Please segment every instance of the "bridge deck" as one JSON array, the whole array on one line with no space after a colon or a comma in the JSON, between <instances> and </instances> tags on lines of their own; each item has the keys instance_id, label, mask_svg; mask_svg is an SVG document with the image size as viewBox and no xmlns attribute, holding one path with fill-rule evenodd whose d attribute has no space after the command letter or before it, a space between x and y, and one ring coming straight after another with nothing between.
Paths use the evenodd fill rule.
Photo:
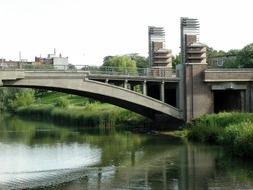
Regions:
<instances>
[{"instance_id":1,"label":"bridge deck","mask_svg":"<svg viewBox=\"0 0 253 190\"><path fill-rule=\"evenodd\" d=\"M92 76L88 72L84 71L73 72L69 71L35 71L17 70L9 71L0 71L0 79L2 82L2 86L15 87L38 88L47 89L65 92L93 98L110 103L117 105L149 117L153 117L157 114L164 114L170 117L178 119L182 119L180 111L176 108L156 99L150 97L124 88L100 82L92 80L88 77ZM144 81L149 78L141 77ZM153 78L153 80L162 80L157 78Z\"/></svg>"}]
</instances>

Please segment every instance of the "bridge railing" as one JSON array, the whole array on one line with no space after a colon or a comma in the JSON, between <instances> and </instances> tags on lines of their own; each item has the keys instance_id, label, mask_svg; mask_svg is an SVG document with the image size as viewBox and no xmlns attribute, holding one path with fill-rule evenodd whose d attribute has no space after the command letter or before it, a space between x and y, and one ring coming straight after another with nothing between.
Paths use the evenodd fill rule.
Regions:
<instances>
[{"instance_id":1,"label":"bridge railing","mask_svg":"<svg viewBox=\"0 0 253 190\"><path fill-rule=\"evenodd\" d=\"M94 75L105 75L126 76L137 76L162 77L170 77L175 76L175 71L171 68L162 67L144 68L135 68L123 67L125 68L119 67L98 66L82 65L74 65L70 64L66 65L62 65L42 64L26 64L21 63L14 65L0 66L0 70L13 70L17 69L32 70L54 71L74 71L72 72L81 71L87 71L89 74Z\"/></svg>"},{"instance_id":2,"label":"bridge railing","mask_svg":"<svg viewBox=\"0 0 253 190\"><path fill-rule=\"evenodd\" d=\"M91 74L96 75L115 75L134 76L144 76L163 77L170 77L176 74L174 72L171 68L161 68L163 67L155 68L128 68L112 67L102 66L98 67L90 66L85 66L81 68L83 69L81 70L89 71Z\"/></svg>"}]
</instances>

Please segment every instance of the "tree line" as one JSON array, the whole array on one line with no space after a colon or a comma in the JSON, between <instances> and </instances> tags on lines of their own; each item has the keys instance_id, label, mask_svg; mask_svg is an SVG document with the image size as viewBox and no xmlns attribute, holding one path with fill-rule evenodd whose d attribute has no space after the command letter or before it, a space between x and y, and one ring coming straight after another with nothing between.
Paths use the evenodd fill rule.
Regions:
<instances>
[{"instance_id":1,"label":"tree line","mask_svg":"<svg viewBox=\"0 0 253 190\"><path fill-rule=\"evenodd\" d=\"M207 60L210 61L213 59L219 59L223 60L222 65L223 67L228 68L253 68L253 43L246 45L244 48L240 49L232 49L226 52L221 50L218 51L210 47L207 47Z\"/></svg>"}]
</instances>

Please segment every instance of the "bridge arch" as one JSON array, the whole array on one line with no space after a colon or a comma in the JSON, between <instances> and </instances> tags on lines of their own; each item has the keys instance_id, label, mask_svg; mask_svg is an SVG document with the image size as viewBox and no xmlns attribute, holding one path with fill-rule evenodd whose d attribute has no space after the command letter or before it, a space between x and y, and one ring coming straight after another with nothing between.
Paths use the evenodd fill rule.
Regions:
<instances>
[{"instance_id":1,"label":"bridge arch","mask_svg":"<svg viewBox=\"0 0 253 190\"><path fill-rule=\"evenodd\" d=\"M16 80L2 80L3 86L10 87L16 87L31 88L44 89L63 92L87 97L95 99L115 105L127 109L145 116L150 118L154 118L156 114L162 114L172 118L182 120L181 115L178 109L160 101L152 98L132 91L124 88L104 83L91 80L77 79L55 78L23 78Z\"/></svg>"}]
</instances>

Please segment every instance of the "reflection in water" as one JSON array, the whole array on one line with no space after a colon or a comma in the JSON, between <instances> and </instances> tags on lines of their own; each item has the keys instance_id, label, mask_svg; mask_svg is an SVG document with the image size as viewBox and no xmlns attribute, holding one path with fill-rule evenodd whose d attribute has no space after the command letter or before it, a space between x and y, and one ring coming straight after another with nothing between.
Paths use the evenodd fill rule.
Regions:
<instances>
[{"instance_id":1,"label":"reflection in water","mask_svg":"<svg viewBox=\"0 0 253 190\"><path fill-rule=\"evenodd\" d=\"M222 189L252 189L253 185L252 167L251 163L228 159L221 148L199 145L194 145L182 142L180 140L162 136L152 136L133 134L129 132L112 129L108 130L99 128L93 129L85 129L63 128L48 124L36 122L27 122L17 119L12 119L2 116L0 124L0 189L15 189L30 188L39 189L42 187L53 190L105 189L169 189L173 190Z\"/></svg>"},{"instance_id":2,"label":"reflection in water","mask_svg":"<svg viewBox=\"0 0 253 190\"><path fill-rule=\"evenodd\" d=\"M10 144L8 145L4 144L0 144L0 153L1 151L0 159L0 163L6 163L0 166L1 173L9 173L32 172L37 172L47 170L56 170L61 169L76 168L84 166L93 165L99 162L101 153L98 149L93 148L91 149L87 144L80 145L76 143L66 145L60 144L55 144L55 146L35 146L31 148L21 144ZM1 177L0 181L3 179Z\"/></svg>"}]
</instances>

